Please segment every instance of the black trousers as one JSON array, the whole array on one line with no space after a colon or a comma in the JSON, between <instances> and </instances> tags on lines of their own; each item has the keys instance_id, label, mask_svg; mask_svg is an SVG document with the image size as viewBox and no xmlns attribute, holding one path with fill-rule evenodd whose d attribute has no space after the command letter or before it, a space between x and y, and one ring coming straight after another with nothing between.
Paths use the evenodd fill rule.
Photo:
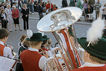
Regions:
<instances>
[{"instance_id":1,"label":"black trousers","mask_svg":"<svg viewBox=\"0 0 106 71\"><path fill-rule=\"evenodd\" d=\"M6 20L2 20L2 28L8 29L7 28L7 21Z\"/></svg>"},{"instance_id":2,"label":"black trousers","mask_svg":"<svg viewBox=\"0 0 106 71\"><path fill-rule=\"evenodd\" d=\"M43 14L41 13L39 13L39 18L40 20L43 16Z\"/></svg>"},{"instance_id":3,"label":"black trousers","mask_svg":"<svg viewBox=\"0 0 106 71\"><path fill-rule=\"evenodd\" d=\"M28 30L29 28L28 17L27 18L23 18L23 20L24 26L23 24L24 30Z\"/></svg>"}]
</instances>

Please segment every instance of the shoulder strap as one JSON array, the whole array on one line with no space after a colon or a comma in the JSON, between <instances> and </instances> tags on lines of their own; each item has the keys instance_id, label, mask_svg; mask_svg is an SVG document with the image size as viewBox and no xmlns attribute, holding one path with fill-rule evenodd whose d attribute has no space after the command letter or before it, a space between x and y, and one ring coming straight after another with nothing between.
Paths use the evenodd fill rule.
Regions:
<instances>
[{"instance_id":1,"label":"shoulder strap","mask_svg":"<svg viewBox=\"0 0 106 71\"><path fill-rule=\"evenodd\" d=\"M3 56L3 52L5 47L4 45L0 44L0 56Z\"/></svg>"}]
</instances>

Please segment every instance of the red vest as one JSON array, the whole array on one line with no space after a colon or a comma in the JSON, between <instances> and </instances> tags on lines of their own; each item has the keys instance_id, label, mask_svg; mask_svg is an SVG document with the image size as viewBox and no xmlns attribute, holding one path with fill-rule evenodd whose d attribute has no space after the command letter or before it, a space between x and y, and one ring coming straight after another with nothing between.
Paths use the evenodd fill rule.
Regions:
<instances>
[{"instance_id":1,"label":"red vest","mask_svg":"<svg viewBox=\"0 0 106 71\"><path fill-rule=\"evenodd\" d=\"M84 67L72 70L73 71L106 71L106 64L105 66L99 67Z\"/></svg>"},{"instance_id":2,"label":"red vest","mask_svg":"<svg viewBox=\"0 0 106 71\"><path fill-rule=\"evenodd\" d=\"M4 45L0 44L0 56L3 56L3 52L5 47Z\"/></svg>"},{"instance_id":3,"label":"red vest","mask_svg":"<svg viewBox=\"0 0 106 71\"><path fill-rule=\"evenodd\" d=\"M24 71L42 71L39 67L39 61L42 55L35 51L25 50L21 53L20 57L22 61L22 66L23 64Z\"/></svg>"}]
</instances>

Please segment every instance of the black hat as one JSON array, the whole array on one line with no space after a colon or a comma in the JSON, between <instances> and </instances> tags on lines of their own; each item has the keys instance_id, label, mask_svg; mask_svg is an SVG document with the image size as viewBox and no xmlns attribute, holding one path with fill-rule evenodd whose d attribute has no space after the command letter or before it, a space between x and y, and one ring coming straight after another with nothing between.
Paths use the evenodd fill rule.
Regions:
<instances>
[{"instance_id":1,"label":"black hat","mask_svg":"<svg viewBox=\"0 0 106 71\"><path fill-rule=\"evenodd\" d=\"M43 38L42 34L40 33L33 33L32 37L27 39L29 41L43 41L48 39Z\"/></svg>"},{"instance_id":2,"label":"black hat","mask_svg":"<svg viewBox=\"0 0 106 71\"><path fill-rule=\"evenodd\" d=\"M45 36L44 34L43 38L46 40L48 40L49 39L46 34Z\"/></svg>"},{"instance_id":3,"label":"black hat","mask_svg":"<svg viewBox=\"0 0 106 71\"><path fill-rule=\"evenodd\" d=\"M105 36L100 39L99 40L96 44L92 45L90 44L87 48L88 42L87 43L86 38L82 38L78 39L79 44L83 47L81 48L83 48L91 55L103 60L106 60L106 36Z\"/></svg>"}]
</instances>

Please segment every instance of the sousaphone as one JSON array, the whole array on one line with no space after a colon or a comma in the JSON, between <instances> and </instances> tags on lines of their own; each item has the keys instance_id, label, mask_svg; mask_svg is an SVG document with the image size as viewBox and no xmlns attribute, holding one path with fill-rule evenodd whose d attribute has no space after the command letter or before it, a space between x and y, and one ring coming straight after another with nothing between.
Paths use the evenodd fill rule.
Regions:
<instances>
[{"instance_id":1,"label":"sousaphone","mask_svg":"<svg viewBox=\"0 0 106 71\"><path fill-rule=\"evenodd\" d=\"M74 7L68 7L60 9L59 9L50 13L45 16L39 21L37 25L37 29L42 32L49 32L53 33L53 34L57 40L61 47L60 53L62 57L62 58L64 61L64 63L66 67L66 69L63 68L63 67L56 57L55 55L56 60L57 70L58 71L70 71L71 69L78 68L81 64L81 59L79 55L79 53L77 49L79 48L76 38L73 25L74 25L74 23L78 21L80 18L82 14L82 10L80 8ZM71 31L71 35L69 35L68 31L68 27L70 27Z\"/></svg>"}]
</instances>

